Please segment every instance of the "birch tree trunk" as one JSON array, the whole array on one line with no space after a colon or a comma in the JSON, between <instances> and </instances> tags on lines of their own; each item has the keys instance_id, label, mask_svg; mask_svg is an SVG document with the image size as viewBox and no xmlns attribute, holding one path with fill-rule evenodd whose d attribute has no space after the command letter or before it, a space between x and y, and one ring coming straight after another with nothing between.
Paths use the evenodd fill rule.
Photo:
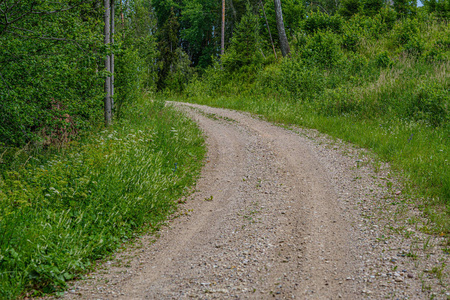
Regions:
<instances>
[{"instance_id":1,"label":"birch tree trunk","mask_svg":"<svg viewBox=\"0 0 450 300\"><path fill-rule=\"evenodd\" d=\"M224 54L225 46L225 0L222 0L222 20L221 37L221 56L225 55Z\"/></svg>"},{"instance_id":2,"label":"birch tree trunk","mask_svg":"<svg viewBox=\"0 0 450 300\"><path fill-rule=\"evenodd\" d=\"M105 80L105 93L106 93L104 101L104 110L105 122L106 126L110 126L112 122L111 87L111 77L107 76ZM110 0L104 0L105 11L104 20L105 24L104 31L104 44L106 45L110 44ZM111 72L111 58L109 54L106 58L105 63L106 71Z\"/></svg>"},{"instance_id":3,"label":"birch tree trunk","mask_svg":"<svg viewBox=\"0 0 450 300\"><path fill-rule=\"evenodd\" d=\"M111 109L114 109L114 73L115 63L114 58L115 60L114 54L115 53L111 54L111 74L112 72L111 81L111 95L110 93L111 99ZM111 44L114 44L115 24L115 4L114 0L111 0Z\"/></svg>"},{"instance_id":4,"label":"birch tree trunk","mask_svg":"<svg viewBox=\"0 0 450 300\"><path fill-rule=\"evenodd\" d=\"M289 55L290 51L290 49L285 31L282 12L281 4L281 0L274 0L275 9L276 17L277 29L278 31L281 50L283 57L285 57Z\"/></svg>"}]
</instances>

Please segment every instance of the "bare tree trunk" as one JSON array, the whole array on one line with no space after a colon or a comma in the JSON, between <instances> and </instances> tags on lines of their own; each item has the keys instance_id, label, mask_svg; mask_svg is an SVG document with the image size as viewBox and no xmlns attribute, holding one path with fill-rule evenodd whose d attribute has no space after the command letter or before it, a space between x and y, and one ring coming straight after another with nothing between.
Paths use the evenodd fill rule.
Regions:
<instances>
[{"instance_id":1,"label":"bare tree trunk","mask_svg":"<svg viewBox=\"0 0 450 300\"><path fill-rule=\"evenodd\" d=\"M105 91L106 95L104 101L104 110L105 122L106 126L111 125L112 121L111 97L111 79L108 75L105 80ZM104 19L105 23L104 32L104 44L106 45L110 44L110 0L104 0L105 12ZM111 58L109 54L105 60L106 71L111 72Z\"/></svg>"},{"instance_id":2,"label":"bare tree trunk","mask_svg":"<svg viewBox=\"0 0 450 300\"><path fill-rule=\"evenodd\" d=\"M268 21L266 15L264 5L262 1L262 0L260 2L263 12L265 19L266 25L268 29L270 39L274 54L274 55L277 60L277 56L273 40L270 29Z\"/></svg>"},{"instance_id":3,"label":"bare tree trunk","mask_svg":"<svg viewBox=\"0 0 450 300\"><path fill-rule=\"evenodd\" d=\"M221 37L221 56L225 55L224 54L225 48L225 0L222 0L222 20Z\"/></svg>"},{"instance_id":4,"label":"bare tree trunk","mask_svg":"<svg viewBox=\"0 0 450 300\"><path fill-rule=\"evenodd\" d=\"M290 51L290 49L285 31L285 30L282 13L281 2L280 0L274 0L276 17L277 27L278 31L281 50L283 57L285 57L289 55Z\"/></svg>"},{"instance_id":5,"label":"bare tree trunk","mask_svg":"<svg viewBox=\"0 0 450 300\"><path fill-rule=\"evenodd\" d=\"M113 53L111 56L111 74L112 72L111 81L111 108L114 109L114 74L115 62L114 60L115 58ZM111 0L111 44L114 44L115 24L115 4L114 0Z\"/></svg>"}]
</instances>

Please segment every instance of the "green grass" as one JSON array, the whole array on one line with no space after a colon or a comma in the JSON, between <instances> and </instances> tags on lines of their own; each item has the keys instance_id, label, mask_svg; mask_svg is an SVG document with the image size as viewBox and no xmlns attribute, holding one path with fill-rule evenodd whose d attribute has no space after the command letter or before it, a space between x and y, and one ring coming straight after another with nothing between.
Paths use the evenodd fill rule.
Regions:
<instances>
[{"instance_id":1,"label":"green grass","mask_svg":"<svg viewBox=\"0 0 450 300\"><path fill-rule=\"evenodd\" d=\"M127 108L122 119L108 130L92 134L81 142L74 142L68 149L55 153L24 159L25 154L9 155L9 169L2 171L0 179L0 299L11 299L28 294L52 293L64 288L66 281L76 278L91 268L94 261L103 257L144 230L157 228L176 208L177 199L188 191L198 176L205 152L204 141L201 133L194 123L171 108L165 108L163 102L143 99L139 103ZM20 159L20 163L10 161Z\"/></svg>"},{"instance_id":2,"label":"green grass","mask_svg":"<svg viewBox=\"0 0 450 300\"><path fill-rule=\"evenodd\" d=\"M227 69L226 63L222 68L218 63L190 82L180 99L184 101L247 111L263 116L270 121L317 129L322 132L371 150L381 159L389 163L405 182L408 194L415 198L432 224L430 233L445 234L450 237L450 42L450 23L436 18L422 10L416 17L389 20L383 15L386 11L372 17L357 15L348 20L340 19L340 30L333 27L323 29L319 26L333 23L321 21L336 18L322 13L312 14L298 30L296 37L291 40L291 57L276 61L268 59L262 63L254 62L237 70ZM312 31L305 23L320 25ZM250 66L253 71L247 71Z\"/></svg>"},{"instance_id":3,"label":"green grass","mask_svg":"<svg viewBox=\"0 0 450 300\"><path fill-rule=\"evenodd\" d=\"M268 120L279 123L296 125L315 129L359 146L370 149L383 160L389 162L392 166L405 181L409 194L422 199L419 204L427 215L435 224L432 232L439 233L450 233L450 154L449 132L447 128L436 128L423 123L410 121L388 116L371 119L364 119L351 115L325 116L319 114L309 106L287 101L278 101L262 96L245 97L233 96L226 97L187 97L179 98L178 101L184 101L251 112L264 117Z\"/></svg>"}]
</instances>

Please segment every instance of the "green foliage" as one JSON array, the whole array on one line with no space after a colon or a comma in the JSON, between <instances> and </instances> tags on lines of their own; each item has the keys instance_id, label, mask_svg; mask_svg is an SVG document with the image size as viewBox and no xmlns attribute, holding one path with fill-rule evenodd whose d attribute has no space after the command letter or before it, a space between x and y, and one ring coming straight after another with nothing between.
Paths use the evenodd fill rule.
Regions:
<instances>
[{"instance_id":1,"label":"green foliage","mask_svg":"<svg viewBox=\"0 0 450 300\"><path fill-rule=\"evenodd\" d=\"M330 68L338 64L342 58L343 54L341 48L341 42L339 36L330 31L318 31L308 40L305 47L301 51L301 55L308 61L313 62L321 66L326 68Z\"/></svg>"},{"instance_id":2,"label":"green foliage","mask_svg":"<svg viewBox=\"0 0 450 300\"><path fill-rule=\"evenodd\" d=\"M254 71L262 62L263 58L261 52L259 37L259 27L258 18L252 11L251 7L247 5L247 13L242 17L241 21L234 32L234 34L227 52L222 58L222 62L225 69L229 72L234 72L238 71L245 72Z\"/></svg>"},{"instance_id":3,"label":"green foliage","mask_svg":"<svg viewBox=\"0 0 450 300\"><path fill-rule=\"evenodd\" d=\"M301 0L286 0L282 2L283 21L284 22L286 33L290 36L294 35L296 31L301 25L302 20L304 20L306 15L306 5L305 1ZM279 40L276 22L276 17L273 0L264 0L264 6L269 25L274 41L278 46ZM261 22L261 35L268 36L265 20ZM260 19L263 20L263 13L261 9L260 14Z\"/></svg>"},{"instance_id":4,"label":"green foliage","mask_svg":"<svg viewBox=\"0 0 450 300\"><path fill-rule=\"evenodd\" d=\"M333 32L338 34L342 32L343 24L343 18L339 15L330 16L324 13L319 11L315 12L311 12L308 16L303 22L302 28L309 34L314 33L318 31L322 31L329 30Z\"/></svg>"},{"instance_id":5,"label":"green foliage","mask_svg":"<svg viewBox=\"0 0 450 300\"><path fill-rule=\"evenodd\" d=\"M384 51L380 53L375 57L375 62L376 66L381 68L385 68L389 67L393 65L393 61L391 60L387 51Z\"/></svg>"},{"instance_id":6,"label":"green foliage","mask_svg":"<svg viewBox=\"0 0 450 300\"><path fill-rule=\"evenodd\" d=\"M157 86L160 91L166 87L166 80L170 73L171 69L176 61L177 56L176 54L176 50L178 47L178 30L180 25L174 9L172 7L170 14L165 23L159 32L159 39L158 46L160 55L159 58L158 79Z\"/></svg>"},{"instance_id":7,"label":"green foliage","mask_svg":"<svg viewBox=\"0 0 450 300\"><path fill-rule=\"evenodd\" d=\"M405 175L412 193L416 193L422 197L427 216L436 223L435 231L450 233L450 182L448 152L450 122L449 118L450 92L449 68L450 48L450 25L433 15L420 15L416 17L411 12L405 17L389 7L382 7L372 18L359 13L346 18L318 13L310 14L293 36L291 58L264 64L260 70L254 69L246 74L241 72L239 78L229 78L219 65L207 69L203 78L196 78L187 88L186 100L206 104L245 110L268 117L270 120L315 128L373 150Z\"/></svg>"},{"instance_id":8,"label":"green foliage","mask_svg":"<svg viewBox=\"0 0 450 300\"><path fill-rule=\"evenodd\" d=\"M413 16L416 14L417 6L417 0L394 0L394 8L398 14L399 17L408 17Z\"/></svg>"},{"instance_id":9,"label":"green foliage","mask_svg":"<svg viewBox=\"0 0 450 300\"><path fill-rule=\"evenodd\" d=\"M408 113L413 119L427 122L435 128L444 124L448 124L450 120L450 98L449 91L450 85L448 82L444 85L436 82L427 82L425 81L418 86L414 92L410 105L408 108Z\"/></svg>"},{"instance_id":10,"label":"green foliage","mask_svg":"<svg viewBox=\"0 0 450 300\"><path fill-rule=\"evenodd\" d=\"M92 262L105 256L121 244L133 238L139 230L149 227L155 229L171 213L176 209L176 200L193 182L199 172L204 152L202 134L193 123L172 109L164 108L164 103L143 99L138 103L132 103L123 111L124 117L114 128L93 135L83 143L75 143L63 153L29 158L17 164L17 168L2 172L0 178L0 267L0 299L14 299L26 289L36 293L57 291L64 287L67 281L77 277L91 268Z\"/></svg>"},{"instance_id":11,"label":"green foliage","mask_svg":"<svg viewBox=\"0 0 450 300\"><path fill-rule=\"evenodd\" d=\"M362 9L365 15L371 17L379 13L384 5L384 0L364 0L362 4Z\"/></svg>"},{"instance_id":12,"label":"green foliage","mask_svg":"<svg viewBox=\"0 0 450 300\"><path fill-rule=\"evenodd\" d=\"M400 22L396 23L394 27L392 32L394 45L399 46L405 45L407 43L412 39L418 35L419 31L419 25L417 19L405 19Z\"/></svg>"},{"instance_id":13,"label":"green foliage","mask_svg":"<svg viewBox=\"0 0 450 300\"><path fill-rule=\"evenodd\" d=\"M115 96L115 106L118 117L122 117L122 112L124 108L135 103L141 94L142 87L145 78L144 69L142 66L144 62L139 55L139 51L132 46L127 47L129 48L123 50L119 55L117 55L115 60L117 72L115 74L116 78L115 83L116 83Z\"/></svg>"},{"instance_id":14,"label":"green foliage","mask_svg":"<svg viewBox=\"0 0 450 300\"><path fill-rule=\"evenodd\" d=\"M3 1L0 5L0 20L17 20L10 25L1 25L0 36L0 140L7 145L23 145L29 142L53 143L55 139L63 139L63 135L71 135L80 130L89 129L102 113L102 102L103 92L100 75L97 71L105 49L101 47L101 26L95 18L98 12L90 3L42 1L38 3L25 2ZM42 12L67 9L67 10L51 14L29 14L28 11ZM68 9L72 4L76 7ZM69 128L63 128L65 124Z\"/></svg>"},{"instance_id":15,"label":"green foliage","mask_svg":"<svg viewBox=\"0 0 450 300\"><path fill-rule=\"evenodd\" d=\"M194 55L192 55L192 60L195 61L200 68L205 68L211 64L211 58L216 52L216 48L219 43L220 39L219 35L213 34L214 28L220 28L221 24L218 17L219 13L215 14L211 13L204 13L214 11L219 12L221 8L221 1L197 0L184 0L183 3L184 7L183 8L182 20L184 21L185 26L181 31L181 37L188 45L187 50Z\"/></svg>"},{"instance_id":16,"label":"green foliage","mask_svg":"<svg viewBox=\"0 0 450 300\"><path fill-rule=\"evenodd\" d=\"M450 0L424 0L423 3L427 9L428 13L434 13L438 16L443 19L450 19Z\"/></svg>"},{"instance_id":17,"label":"green foliage","mask_svg":"<svg viewBox=\"0 0 450 300\"><path fill-rule=\"evenodd\" d=\"M191 62L189 58L185 52L179 47L176 51L177 58L168 77L165 82L166 88L170 91L177 93L183 92L194 73L193 69L191 67Z\"/></svg>"},{"instance_id":18,"label":"green foliage","mask_svg":"<svg viewBox=\"0 0 450 300\"><path fill-rule=\"evenodd\" d=\"M157 72L156 64L158 56L156 34L157 29L156 20L153 8L149 1L139 0L127 1L126 20L130 20L126 24L120 20L121 24L117 26L120 33L116 38L121 37L123 52L120 54L126 55L131 59L127 60L122 59L124 64L123 67L128 68L128 76L137 80L135 89L144 88L147 90L156 90ZM122 96L127 97L127 93L123 93L117 96L116 102L120 102L127 101ZM129 53L134 51L138 51L133 58ZM126 63L133 65L134 67L125 66ZM130 80L127 78L120 78L124 81ZM121 66L118 67L120 72ZM142 81L140 85L139 81Z\"/></svg>"},{"instance_id":19,"label":"green foliage","mask_svg":"<svg viewBox=\"0 0 450 300\"><path fill-rule=\"evenodd\" d=\"M338 11L340 15L347 19L351 17L359 12L361 8L361 2L358 0L342 0Z\"/></svg>"}]
</instances>

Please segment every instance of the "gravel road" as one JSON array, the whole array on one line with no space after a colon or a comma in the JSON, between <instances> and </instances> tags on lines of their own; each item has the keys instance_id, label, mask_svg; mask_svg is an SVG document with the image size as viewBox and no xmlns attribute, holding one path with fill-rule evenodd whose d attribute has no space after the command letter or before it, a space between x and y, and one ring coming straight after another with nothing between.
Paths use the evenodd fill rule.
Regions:
<instances>
[{"instance_id":1,"label":"gravel road","mask_svg":"<svg viewBox=\"0 0 450 300\"><path fill-rule=\"evenodd\" d=\"M426 222L414 205L402 200L402 189L390 174L389 166L374 159L368 152L329 138L314 131L295 128L285 129L239 112L189 104L174 103L193 118L204 131L209 149L203 172L194 192L186 198L179 211L160 232L158 237L151 236L143 237L134 248L122 251L105 263L86 280L73 283L65 298L70 299L284 299L412 299L448 299L448 268L449 256L442 249L443 238L424 235L420 229Z\"/></svg>"}]
</instances>

